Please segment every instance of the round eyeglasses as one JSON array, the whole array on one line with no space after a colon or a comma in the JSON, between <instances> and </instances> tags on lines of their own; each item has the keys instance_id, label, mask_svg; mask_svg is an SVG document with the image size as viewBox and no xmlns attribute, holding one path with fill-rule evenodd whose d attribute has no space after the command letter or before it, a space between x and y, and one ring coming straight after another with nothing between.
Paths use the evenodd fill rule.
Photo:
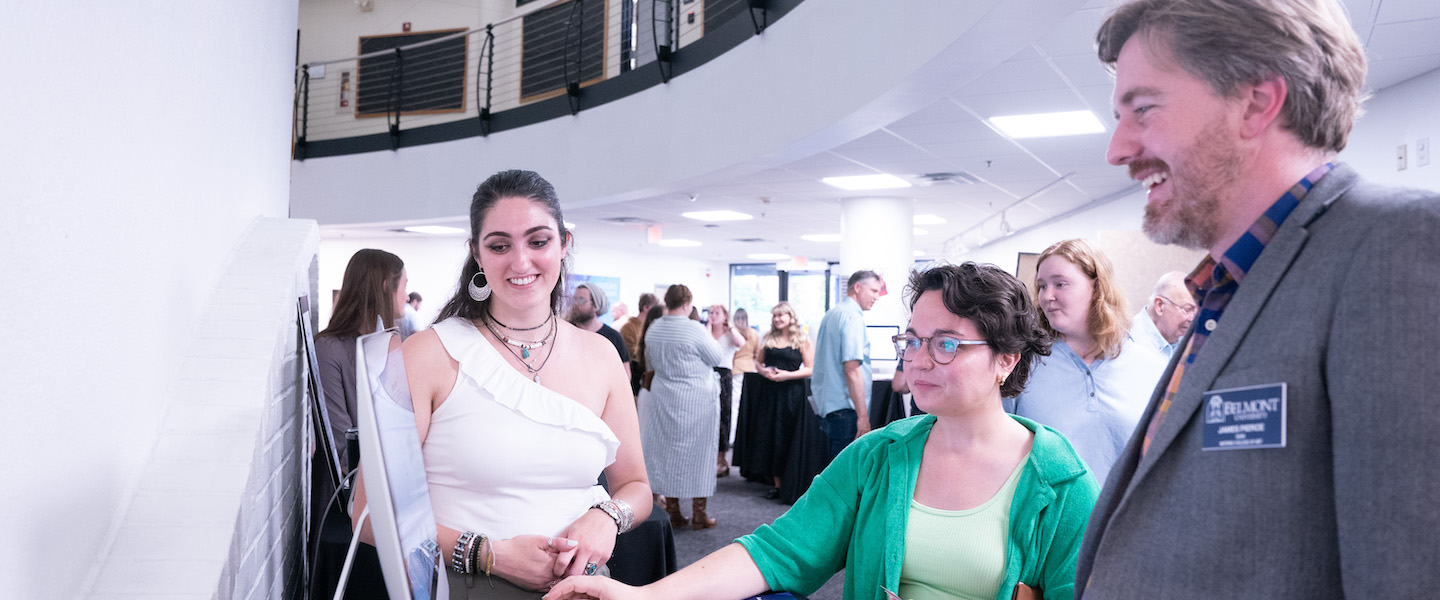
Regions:
<instances>
[{"instance_id":1,"label":"round eyeglasses","mask_svg":"<svg viewBox=\"0 0 1440 600\"><path fill-rule=\"evenodd\" d=\"M988 345L986 340L968 340L959 338L952 335L939 335L927 337L922 337L911 334L901 334L892 337L897 353L902 361L911 362L918 356L922 347L928 347L931 359L937 364L945 365L951 363L962 347Z\"/></svg>"}]
</instances>

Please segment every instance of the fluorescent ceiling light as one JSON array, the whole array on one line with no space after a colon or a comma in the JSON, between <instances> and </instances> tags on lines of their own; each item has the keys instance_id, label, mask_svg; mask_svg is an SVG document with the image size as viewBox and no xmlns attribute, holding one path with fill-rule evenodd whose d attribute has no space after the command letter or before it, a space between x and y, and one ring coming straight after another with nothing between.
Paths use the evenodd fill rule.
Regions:
<instances>
[{"instance_id":1,"label":"fluorescent ceiling light","mask_svg":"<svg viewBox=\"0 0 1440 600\"><path fill-rule=\"evenodd\" d=\"M841 234L809 234L800 236L802 240L813 242L839 242L843 240Z\"/></svg>"},{"instance_id":2,"label":"fluorescent ceiling light","mask_svg":"<svg viewBox=\"0 0 1440 600\"><path fill-rule=\"evenodd\" d=\"M415 226L405 227L403 231L414 233L442 235L464 234L465 230L460 228L445 226L428 225L424 226Z\"/></svg>"},{"instance_id":3,"label":"fluorescent ceiling light","mask_svg":"<svg viewBox=\"0 0 1440 600\"><path fill-rule=\"evenodd\" d=\"M914 250L912 254L916 257L920 257L925 255L927 253L923 250Z\"/></svg>"},{"instance_id":4,"label":"fluorescent ceiling light","mask_svg":"<svg viewBox=\"0 0 1440 600\"><path fill-rule=\"evenodd\" d=\"M734 221L749 220L754 217L751 215L729 210L712 210L710 211L694 211L682 213L682 216L687 218L704 221Z\"/></svg>"},{"instance_id":5,"label":"fluorescent ceiling light","mask_svg":"<svg viewBox=\"0 0 1440 600\"><path fill-rule=\"evenodd\" d=\"M917 228L913 228L913 235L920 236L928 235L929 233L927 230L916 227Z\"/></svg>"},{"instance_id":6,"label":"fluorescent ceiling light","mask_svg":"<svg viewBox=\"0 0 1440 600\"><path fill-rule=\"evenodd\" d=\"M563 224L564 226L567 230L576 228L575 224L571 222L564 222Z\"/></svg>"},{"instance_id":7,"label":"fluorescent ceiling light","mask_svg":"<svg viewBox=\"0 0 1440 600\"><path fill-rule=\"evenodd\" d=\"M701 242L692 240L682 239L662 239L657 244L666 247L691 247L700 246Z\"/></svg>"},{"instance_id":8,"label":"fluorescent ceiling light","mask_svg":"<svg viewBox=\"0 0 1440 600\"><path fill-rule=\"evenodd\" d=\"M918 214L913 216L912 221L914 225L941 225L947 223L947 220L939 216L931 214Z\"/></svg>"},{"instance_id":9,"label":"fluorescent ceiling light","mask_svg":"<svg viewBox=\"0 0 1440 600\"><path fill-rule=\"evenodd\" d=\"M1011 139L1051 137L1097 133L1104 133L1105 127L1090 110L1064 112L992 117L987 121Z\"/></svg>"},{"instance_id":10,"label":"fluorescent ceiling light","mask_svg":"<svg viewBox=\"0 0 1440 600\"><path fill-rule=\"evenodd\" d=\"M835 177L827 177L820 180L828 185L846 190L864 190L902 188L911 187L911 183L894 175L884 174Z\"/></svg>"},{"instance_id":11,"label":"fluorescent ceiling light","mask_svg":"<svg viewBox=\"0 0 1440 600\"><path fill-rule=\"evenodd\" d=\"M747 257L756 260L765 260L772 261L787 260L791 258L790 255L779 253L757 253L753 254L748 254Z\"/></svg>"}]
</instances>

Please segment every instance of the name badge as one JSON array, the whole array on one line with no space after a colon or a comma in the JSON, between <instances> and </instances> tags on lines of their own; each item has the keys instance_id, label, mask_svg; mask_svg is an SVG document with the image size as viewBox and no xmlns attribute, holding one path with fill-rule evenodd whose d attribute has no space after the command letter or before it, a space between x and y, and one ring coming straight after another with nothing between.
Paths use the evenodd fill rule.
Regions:
<instances>
[{"instance_id":1,"label":"name badge","mask_svg":"<svg viewBox=\"0 0 1440 600\"><path fill-rule=\"evenodd\" d=\"M1204 412L1204 432L1202 449L1206 451L1271 448L1283 448L1286 444L1286 383L1278 383L1228 389L1204 392L1203 408Z\"/></svg>"}]
</instances>

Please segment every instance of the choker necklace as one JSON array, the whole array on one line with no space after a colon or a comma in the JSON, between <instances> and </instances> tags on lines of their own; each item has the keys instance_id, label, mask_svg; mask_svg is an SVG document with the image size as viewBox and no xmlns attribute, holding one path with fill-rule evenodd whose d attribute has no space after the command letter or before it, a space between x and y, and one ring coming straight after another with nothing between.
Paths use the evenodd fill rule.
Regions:
<instances>
[{"instance_id":1,"label":"choker necklace","mask_svg":"<svg viewBox=\"0 0 1440 600\"><path fill-rule=\"evenodd\" d=\"M546 320L552 324L550 331L539 342L530 342L510 339L499 332L490 324L489 320L482 320L489 331L497 338L505 343L505 349L521 363L532 376L533 382L540 383L539 373L548 362L549 358L553 355L553 350L547 354L537 367L533 367L526 361L530 356L530 349L544 346L557 333L558 329L554 323L553 318ZM512 346L521 350L518 354Z\"/></svg>"},{"instance_id":2,"label":"choker necklace","mask_svg":"<svg viewBox=\"0 0 1440 600\"><path fill-rule=\"evenodd\" d=\"M510 345L521 349L521 358L526 359L530 358L532 348L538 348L545 345L548 340L544 339L537 341L528 341L518 340L507 337L492 329L492 333L502 341Z\"/></svg>"},{"instance_id":3,"label":"choker necklace","mask_svg":"<svg viewBox=\"0 0 1440 600\"><path fill-rule=\"evenodd\" d=\"M550 323L555 316L553 312L549 314L547 318L539 324L533 327L519 328L509 326L499 321L487 309L486 316L488 321L492 321L501 327L513 331L531 331L539 329Z\"/></svg>"}]
</instances>

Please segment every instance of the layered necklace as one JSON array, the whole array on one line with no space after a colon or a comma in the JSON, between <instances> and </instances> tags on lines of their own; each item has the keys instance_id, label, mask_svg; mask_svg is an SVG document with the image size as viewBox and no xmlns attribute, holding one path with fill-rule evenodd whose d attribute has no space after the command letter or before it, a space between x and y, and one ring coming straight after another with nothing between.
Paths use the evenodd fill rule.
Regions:
<instances>
[{"instance_id":1,"label":"layered necklace","mask_svg":"<svg viewBox=\"0 0 1440 600\"><path fill-rule=\"evenodd\" d=\"M558 329L553 312L548 316L546 320L536 326L525 328L516 328L505 325L487 313L486 318L481 319L485 326L495 337L503 342L507 351L519 361L527 370L535 382L539 382L539 373L544 367L553 353L553 349L547 353L537 366L532 366L528 361L532 355L532 350L537 350L550 342ZM535 341L523 340L507 336L494 326L513 331L533 331L550 324L550 330L539 340Z\"/></svg>"}]
</instances>

